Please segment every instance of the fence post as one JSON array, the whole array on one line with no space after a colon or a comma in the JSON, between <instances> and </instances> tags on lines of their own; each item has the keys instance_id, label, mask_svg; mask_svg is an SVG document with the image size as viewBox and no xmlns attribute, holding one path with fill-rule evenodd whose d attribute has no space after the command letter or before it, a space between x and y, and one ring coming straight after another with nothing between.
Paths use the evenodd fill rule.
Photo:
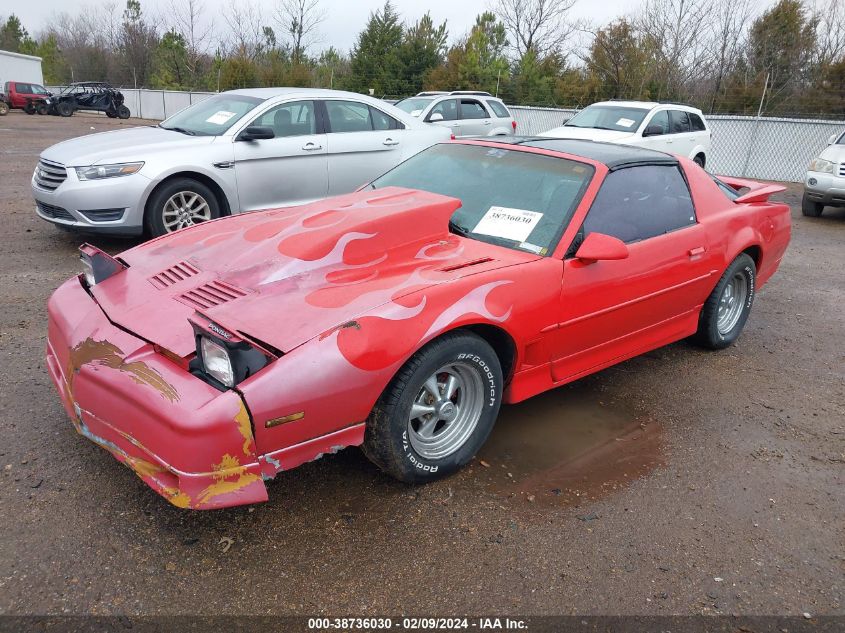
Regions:
<instances>
[{"instance_id":1,"label":"fence post","mask_svg":"<svg viewBox=\"0 0 845 633\"><path fill-rule=\"evenodd\" d=\"M163 119L167 119L166 103L166 99L165 92L166 91L162 90L162 97L163 115Z\"/></svg>"},{"instance_id":2,"label":"fence post","mask_svg":"<svg viewBox=\"0 0 845 633\"><path fill-rule=\"evenodd\" d=\"M763 105L767 90L769 78L769 73L767 73L766 79L757 114L749 141L749 144L742 172L742 177L747 177L747 171L757 134L757 132L760 122Z\"/></svg>"}]
</instances>

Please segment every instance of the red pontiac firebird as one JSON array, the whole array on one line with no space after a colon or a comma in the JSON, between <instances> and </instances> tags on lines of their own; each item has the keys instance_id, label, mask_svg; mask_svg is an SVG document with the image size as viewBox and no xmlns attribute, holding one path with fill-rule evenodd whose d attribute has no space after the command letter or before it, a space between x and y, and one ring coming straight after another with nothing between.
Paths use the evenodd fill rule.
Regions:
<instances>
[{"instance_id":1,"label":"red pontiac firebird","mask_svg":"<svg viewBox=\"0 0 845 633\"><path fill-rule=\"evenodd\" d=\"M645 149L574 140L515 138L509 140L456 142L437 145L413 157L355 193L292 208L242 214L200 224L143 244L114 258L90 246L81 247L84 273L58 287L49 302L47 365L77 431L111 452L170 502L183 508L217 508L268 500L265 480L328 452L358 444L381 469L406 482L424 482L452 473L472 459L491 431L502 402L513 403L687 336L712 349L727 347L741 334L756 292L777 270L790 238L790 209L767 198L784 187L712 176L688 160Z\"/></svg>"}]
</instances>

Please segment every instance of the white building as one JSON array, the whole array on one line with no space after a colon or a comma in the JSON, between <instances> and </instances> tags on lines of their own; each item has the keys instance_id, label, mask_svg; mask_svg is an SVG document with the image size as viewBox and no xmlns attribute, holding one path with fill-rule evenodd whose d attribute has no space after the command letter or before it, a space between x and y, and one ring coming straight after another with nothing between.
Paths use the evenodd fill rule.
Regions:
<instances>
[{"instance_id":1,"label":"white building","mask_svg":"<svg viewBox=\"0 0 845 633\"><path fill-rule=\"evenodd\" d=\"M42 59L38 57L0 50L0 92L2 92L6 82L11 81L17 81L29 83L43 84L42 63Z\"/></svg>"}]
</instances>

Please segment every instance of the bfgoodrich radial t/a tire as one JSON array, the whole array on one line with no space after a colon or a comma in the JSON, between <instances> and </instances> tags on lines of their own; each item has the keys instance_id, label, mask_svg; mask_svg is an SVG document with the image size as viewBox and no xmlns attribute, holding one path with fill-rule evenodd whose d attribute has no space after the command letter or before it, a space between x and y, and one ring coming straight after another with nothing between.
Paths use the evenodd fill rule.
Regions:
<instances>
[{"instance_id":1,"label":"bfgoodrich radial t/a tire","mask_svg":"<svg viewBox=\"0 0 845 633\"><path fill-rule=\"evenodd\" d=\"M503 387L502 371L496 354L487 342L470 332L459 331L442 336L422 348L400 369L378 401L367 423L363 451L376 465L399 480L411 483L427 482L450 474L469 462L486 440L495 422L500 407Z\"/></svg>"},{"instance_id":2,"label":"bfgoodrich radial t/a tire","mask_svg":"<svg viewBox=\"0 0 845 633\"><path fill-rule=\"evenodd\" d=\"M722 276L704 305L700 317L698 330L694 338L700 345L713 349L720 349L730 346L739 336L747 320L752 306L756 288L756 267L753 259L744 253L734 259Z\"/></svg>"}]
</instances>

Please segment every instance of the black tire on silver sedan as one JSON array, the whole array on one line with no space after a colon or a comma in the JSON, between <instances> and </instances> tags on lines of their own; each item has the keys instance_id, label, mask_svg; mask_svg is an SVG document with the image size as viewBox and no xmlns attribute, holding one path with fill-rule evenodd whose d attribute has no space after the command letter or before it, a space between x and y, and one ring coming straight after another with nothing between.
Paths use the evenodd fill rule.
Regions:
<instances>
[{"instance_id":1,"label":"black tire on silver sedan","mask_svg":"<svg viewBox=\"0 0 845 633\"><path fill-rule=\"evenodd\" d=\"M167 181L153 192L147 204L145 219L146 229L151 236L156 237L206 221L220 217L220 205L214 192L204 183L188 178L176 178Z\"/></svg>"},{"instance_id":2,"label":"black tire on silver sedan","mask_svg":"<svg viewBox=\"0 0 845 633\"><path fill-rule=\"evenodd\" d=\"M721 349L730 346L739 336L748 318L753 302L756 289L756 266L754 261L747 253L742 253L732 261L707 299L701 311L698 330L693 339L703 346L712 349Z\"/></svg>"},{"instance_id":3,"label":"black tire on silver sedan","mask_svg":"<svg viewBox=\"0 0 845 633\"><path fill-rule=\"evenodd\" d=\"M369 459L389 474L402 481L413 483L427 482L450 474L469 462L486 440L495 423L501 403L503 384L502 370L497 355L487 342L469 331L456 331L436 339L417 352L397 373L376 404L367 422L363 450Z\"/></svg>"}]
</instances>

